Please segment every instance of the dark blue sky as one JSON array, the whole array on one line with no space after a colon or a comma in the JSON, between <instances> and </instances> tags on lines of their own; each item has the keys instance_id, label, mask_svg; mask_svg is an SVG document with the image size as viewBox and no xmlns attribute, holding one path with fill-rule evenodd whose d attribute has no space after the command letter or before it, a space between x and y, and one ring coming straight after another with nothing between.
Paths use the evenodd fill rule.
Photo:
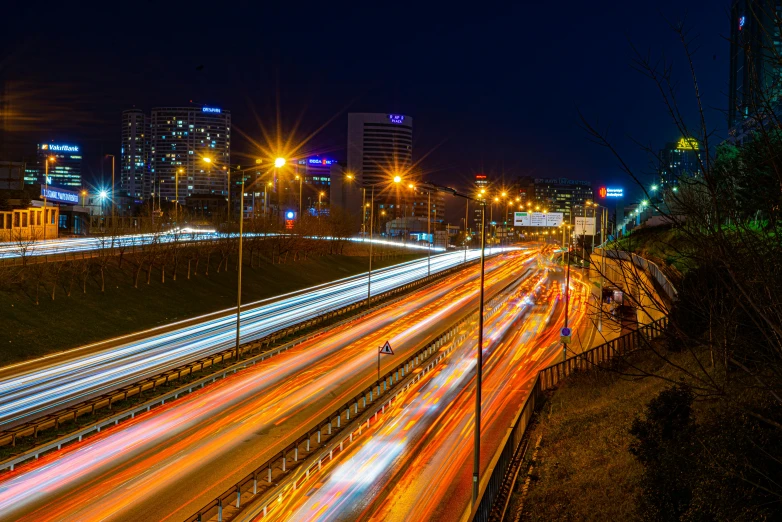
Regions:
<instances>
[{"instance_id":1,"label":"dark blue sky","mask_svg":"<svg viewBox=\"0 0 782 522\"><path fill-rule=\"evenodd\" d=\"M187 104L190 100L231 109L236 128L262 142L262 127L274 134L277 107L281 110L283 127L287 136L297 121L299 139L331 120L305 147L306 152L327 153L343 160L348 111L399 112L415 118L415 155L430 178L453 184L465 183L476 171L510 178L527 173L544 177L573 177L629 186L610 154L590 143L578 124L578 110L610 130L633 167L648 171L648 159L625 135L656 148L679 137L669 120L653 84L631 68L631 44L672 60L685 115L695 117L694 98L681 47L665 21L686 19L699 48L695 61L711 124L724 137L728 79L727 0L635 2L560 2L472 3L467 10L457 3L360 2L355 4L282 2L267 6L260 2L237 8L230 2L127 2L81 7L73 3L28 2L5 20L0 48L0 78L19 118L9 122L4 155L19 155L43 138L83 142L89 175L100 176L100 156L119 152L120 113L124 108ZM242 154L256 155L249 142L234 132L233 163L242 162Z\"/></svg>"}]
</instances>

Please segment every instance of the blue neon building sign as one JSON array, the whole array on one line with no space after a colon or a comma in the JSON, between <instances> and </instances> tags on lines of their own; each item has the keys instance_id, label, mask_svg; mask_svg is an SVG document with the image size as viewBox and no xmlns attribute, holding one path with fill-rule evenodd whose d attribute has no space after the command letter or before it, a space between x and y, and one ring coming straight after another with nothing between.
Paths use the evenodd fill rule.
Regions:
<instances>
[{"instance_id":1,"label":"blue neon building sign","mask_svg":"<svg viewBox=\"0 0 782 522\"><path fill-rule=\"evenodd\" d=\"M202 112L207 113L213 113L218 114L222 113L220 108L208 107L202 107Z\"/></svg>"},{"instance_id":2,"label":"blue neon building sign","mask_svg":"<svg viewBox=\"0 0 782 522\"><path fill-rule=\"evenodd\" d=\"M388 118L391 123L400 124L404 123L404 119L405 117L404 115L394 114L390 114L389 113Z\"/></svg>"}]
</instances>

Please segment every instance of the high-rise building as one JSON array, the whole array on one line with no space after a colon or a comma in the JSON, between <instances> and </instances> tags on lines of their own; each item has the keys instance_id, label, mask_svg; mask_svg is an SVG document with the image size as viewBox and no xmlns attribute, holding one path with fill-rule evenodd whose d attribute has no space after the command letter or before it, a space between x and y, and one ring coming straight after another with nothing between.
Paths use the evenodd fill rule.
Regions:
<instances>
[{"instance_id":1,"label":"high-rise building","mask_svg":"<svg viewBox=\"0 0 782 522\"><path fill-rule=\"evenodd\" d=\"M779 59L782 54L782 37L780 33L780 23L782 19L782 0L734 0L731 9L729 98L728 119L729 128L734 129L744 121L771 110L776 111L782 94L782 64Z\"/></svg>"},{"instance_id":2,"label":"high-rise building","mask_svg":"<svg viewBox=\"0 0 782 522\"><path fill-rule=\"evenodd\" d=\"M81 171L82 167L82 154L80 145L49 142L37 145L36 169L27 169L25 173L25 183L35 183L46 184L45 176L46 168L45 162L47 158L53 158L48 167L48 184L57 187L80 189L82 185Z\"/></svg>"},{"instance_id":3,"label":"high-rise building","mask_svg":"<svg viewBox=\"0 0 782 522\"><path fill-rule=\"evenodd\" d=\"M363 113L350 113L348 117L348 150L347 171L354 175L359 184L366 187L375 184L382 184L390 181L396 174L409 179L413 161L412 147L413 127L413 119L409 116L397 114Z\"/></svg>"},{"instance_id":4,"label":"high-rise building","mask_svg":"<svg viewBox=\"0 0 782 522\"><path fill-rule=\"evenodd\" d=\"M122 111L122 137L119 178L119 195L135 198L148 197L151 191L151 185L148 174L149 168L149 142L150 138L149 125L149 119L140 109Z\"/></svg>"},{"instance_id":5,"label":"high-rise building","mask_svg":"<svg viewBox=\"0 0 782 522\"><path fill-rule=\"evenodd\" d=\"M230 163L230 146L231 116L229 111L213 107L158 107L151 110L149 151L150 171L150 191L165 200L174 200L176 196L176 179L179 184L178 196L180 201L191 195L220 195L227 196L228 190L227 170Z\"/></svg>"},{"instance_id":6,"label":"high-rise building","mask_svg":"<svg viewBox=\"0 0 782 522\"><path fill-rule=\"evenodd\" d=\"M670 142L666 144L665 148L660 151L660 193L664 194L667 190L671 190L679 184L681 180L697 176L701 171L699 144L695 139L689 139L683 138L676 142Z\"/></svg>"},{"instance_id":7,"label":"high-rise building","mask_svg":"<svg viewBox=\"0 0 782 522\"><path fill-rule=\"evenodd\" d=\"M531 210L546 210L550 212L562 212L565 223L570 220L572 209L594 199L594 195L591 181L562 178L533 178L526 176L518 179L518 196L522 201L522 205Z\"/></svg>"}]
</instances>

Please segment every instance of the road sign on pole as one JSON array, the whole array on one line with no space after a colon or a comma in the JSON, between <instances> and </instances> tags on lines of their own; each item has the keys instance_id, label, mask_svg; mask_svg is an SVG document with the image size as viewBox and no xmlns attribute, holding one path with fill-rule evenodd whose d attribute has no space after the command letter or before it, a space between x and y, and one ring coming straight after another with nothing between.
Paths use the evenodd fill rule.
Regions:
<instances>
[{"instance_id":1,"label":"road sign on pole","mask_svg":"<svg viewBox=\"0 0 782 522\"><path fill-rule=\"evenodd\" d=\"M571 328L567 327L563 327L561 330L561 336L565 337L569 337L571 334L572 333Z\"/></svg>"},{"instance_id":2,"label":"road sign on pole","mask_svg":"<svg viewBox=\"0 0 782 522\"><path fill-rule=\"evenodd\" d=\"M379 347L377 359L377 368L378 376L377 380L379 384L380 372L380 355L382 354L395 355L388 341L387 340L383 346Z\"/></svg>"}]
</instances>

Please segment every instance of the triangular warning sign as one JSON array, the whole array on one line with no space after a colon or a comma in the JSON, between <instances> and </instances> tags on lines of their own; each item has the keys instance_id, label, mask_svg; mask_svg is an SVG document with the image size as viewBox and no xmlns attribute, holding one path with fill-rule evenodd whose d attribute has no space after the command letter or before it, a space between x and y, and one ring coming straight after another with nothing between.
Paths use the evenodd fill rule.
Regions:
<instances>
[{"instance_id":1,"label":"triangular warning sign","mask_svg":"<svg viewBox=\"0 0 782 522\"><path fill-rule=\"evenodd\" d=\"M393 355L394 353L388 341L386 341L384 345L379 349L379 353L382 354L388 354Z\"/></svg>"}]
</instances>

